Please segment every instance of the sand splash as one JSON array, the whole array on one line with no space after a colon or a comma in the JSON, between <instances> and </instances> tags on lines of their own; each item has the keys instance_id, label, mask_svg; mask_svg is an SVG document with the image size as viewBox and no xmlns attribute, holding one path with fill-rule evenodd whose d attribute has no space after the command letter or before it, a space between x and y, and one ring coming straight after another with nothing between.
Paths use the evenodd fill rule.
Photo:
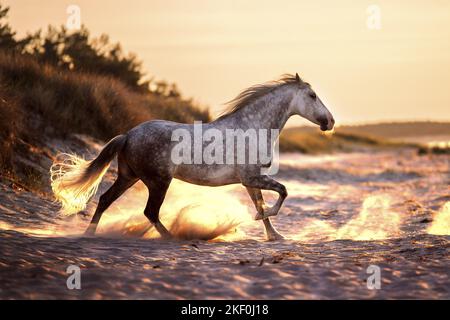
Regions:
<instances>
[{"instance_id":1,"label":"sand splash","mask_svg":"<svg viewBox=\"0 0 450 320\"><path fill-rule=\"evenodd\" d=\"M309 242L341 240L346 239L359 241L370 240L380 240L398 237L401 233L400 228L402 220L402 215L392 209L392 203L393 199L390 195L382 194L380 195L371 195L364 199L361 211L352 219L340 227L335 227L331 224L325 221L314 219L307 220L301 232L293 237L294 240Z\"/></svg>"},{"instance_id":2,"label":"sand splash","mask_svg":"<svg viewBox=\"0 0 450 320\"><path fill-rule=\"evenodd\" d=\"M174 180L168 192L160 213L161 220L177 239L191 239L232 241L243 239L247 239L251 236L245 233L246 228L263 228L253 220L251 214L253 207L248 206L240 201L240 194L246 193L238 185L213 188L196 186L179 181ZM300 228L300 232L292 236L295 231L290 229L291 235L285 234L289 239L305 242L331 241L340 239L359 240L382 240L400 236L401 232L402 215L392 209L392 197L386 194L370 195L364 199L361 210L357 215L340 227L336 227L329 222L317 219L305 219ZM97 230L98 236L158 238L159 234L150 224L143 213L148 195L147 189L142 183L138 183L114 203L103 215ZM54 236L76 236L82 234L87 225L87 220L76 215L60 219L54 223L36 228L16 227L5 222L0 222L0 229L7 230L13 230L37 236L49 237ZM432 234L449 234L450 228L450 201L436 215L434 221L428 232ZM311 194L316 194L321 191L313 189ZM95 209L95 204L91 209Z\"/></svg>"},{"instance_id":3,"label":"sand splash","mask_svg":"<svg viewBox=\"0 0 450 320\"><path fill-rule=\"evenodd\" d=\"M337 231L337 239L370 240L381 240L400 236L400 229L402 218L401 214L392 210L392 204L393 200L391 196L387 195L374 195L366 198L363 202L362 209L356 217L348 222Z\"/></svg>"},{"instance_id":4,"label":"sand splash","mask_svg":"<svg viewBox=\"0 0 450 320\"><path fill-rule=\"evenodd\" d=\"M450 235L450 201L445 203L441 210L436 213L433 218L433 221L431 225L428 229L427 231L429 234L438 235Z\"/></svg>"},{"instance_id":5,"label":"sand splash","mask_svg":"<svg viewBox=\"0 0 450 320\"><path fill-rule=\"evenodd\" d=\"M239 186L212 187L201 187L174 180L171 185L161 208L160 219L177 239L197 239L208 240L213 239L232 240L241 238L245 236L238 228L239 224L252 221L247 206L241 203L237 194ZM147 189L143 184L139 183L129 190L105 212L101 220L98 230L100 234L150 238L156 238L160 236L149 223L143 213L148 195Z\"/></svg>"},{"instance_id":6,"label":"sand splash","mask_svg":"<svg viewBox=\"0 0 450 320\"><path fill-rule=\"evenodd\" d=\"M240 201L239 193L243 190L241 186L228 186L215 188L195 186L174 179L161 208L160 218L163 223L177 239L191 239L232 241L245 238L245 233L239 229L239 225L253 222L247 206ZM115 202L111 206L103 215L97 230L97 236L158 238L159 234L151 225L143 213L148 197L148 191L143 183L139 182ZM96 207L96 203L92 202L89 207L87 218L80 215L56 215L53 222L30 227L16 225L0 220L0 230L11 230L37 237L56 237L79 236L83 234Z\"/></svg>"}]
</instances>

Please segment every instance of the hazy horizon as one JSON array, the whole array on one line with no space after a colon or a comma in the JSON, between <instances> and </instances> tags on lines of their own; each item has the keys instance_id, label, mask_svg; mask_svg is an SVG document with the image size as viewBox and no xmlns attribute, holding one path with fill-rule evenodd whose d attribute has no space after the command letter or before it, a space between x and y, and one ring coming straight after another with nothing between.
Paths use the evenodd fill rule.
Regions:
<instances>
[{"instance_id":1,"label":"hazy horizon","mask_svg":"<svg viewBox=\"0 0 450 320\"><path fill-rule=\"evenodd\" d=\"M182 0L158 1L52 1L15 0L2 2L10 7L9 21L20 36L48 25L64 25L67 18L66 7L72 3L81 7L81 22L96 36L105 33L115 42L120 42L125 50L136 53L150 76L176 83L185 97L192 97L201 104L210 106L214 117L223 108L221 104L233 98L243 89L251 85L271 80L286 72L299 74L310 83L335 116L338 124L358 124L385 121L413 121L417 120L450 121L450 55L450 4L443 1L397 1L393 3L386 1L345 1L341 2L321 1L299 3L299 1L226 1L193 1L187 6ZM381 10L381 30L371 30L366 27L367 7L375 3ZM292 120L289 125L306 125L306 121Z\"/></svg>"}]
</instances>

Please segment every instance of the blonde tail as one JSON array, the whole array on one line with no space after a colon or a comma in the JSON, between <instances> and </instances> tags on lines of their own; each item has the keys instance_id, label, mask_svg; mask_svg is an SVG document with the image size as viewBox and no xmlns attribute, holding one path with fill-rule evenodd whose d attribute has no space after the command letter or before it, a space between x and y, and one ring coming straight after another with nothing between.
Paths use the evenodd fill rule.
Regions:
<instances>
[{"instance_id":1,"label":"blonde tail","mask_svg":"<svg viewBox=\"0 0 450 320\"><path fill-rule=\"evenodd\" d=\"M76 213L85 209L88 202L92 196L94 196L102 179L115 155L121 150L126 141L126 135L119 135L111 140L102 150L97 158L91 161L88 161L74 155L63 153L58 155L50 169L51 185L56 200L62 204L61 213L68 215Z\"/></svg>"}]
</instances>

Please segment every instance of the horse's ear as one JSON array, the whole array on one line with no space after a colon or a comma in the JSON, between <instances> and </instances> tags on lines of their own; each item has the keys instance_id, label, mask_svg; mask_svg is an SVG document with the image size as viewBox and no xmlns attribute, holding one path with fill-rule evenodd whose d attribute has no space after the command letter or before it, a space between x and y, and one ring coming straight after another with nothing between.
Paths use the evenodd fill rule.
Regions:
<instances>
[{"instance_id":1,"label":"horse's ear","mask_svg":"<svg viewBox=\"0 0 450 320\"><path fill-rule=\"evenodd\" d=\"M296 77L296 81L300 83L300 78L297 72L295 76Z\"/></svg>"}]
</instances>

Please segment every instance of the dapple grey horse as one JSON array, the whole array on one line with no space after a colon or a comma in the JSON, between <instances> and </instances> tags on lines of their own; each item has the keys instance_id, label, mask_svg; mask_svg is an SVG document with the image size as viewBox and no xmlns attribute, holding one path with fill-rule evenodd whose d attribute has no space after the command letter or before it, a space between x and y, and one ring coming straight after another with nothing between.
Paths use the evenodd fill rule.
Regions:
<instances>
[{"instance_id":1,"label":"dapple grey horse","mask_svg":"<svg viewBox=\"0 0 450 320\"><path fill-rule=\"evenodd\" d=\"M149 191L149 197L144 211L145 215L163 238L170 238L171 234L160 221L159 212L172 179L176 178L190 183L207 186L217 186L240 183L245 186L257 210L256 219L262 219L268 240L275 240L283 238L272 225L269 217L277 215L287 195L286 187L261 171L267 165L260 162L254 163L223 162L209 164L203 163L174 163L172 151L178 142L173 140L173 132L181 130L194 134L194 125L157 120L140 124L126 133L115 137L105 145L98 157L91 161L76 163L62 170L53 170L57 173L52 178L52 185L56 198L66 206L74 205L81 210L97 189L103 175L116 154L118 158L118 177L112 186L101 196L97 207L86 233L90 235L94 234L103 212L130 187L140 180L146 185ZM281 131L289 118L294 115L299 115L320 126L322 131L331 130L334 125L334 118L309 85L297 75L285 75L276 81L250 87L231 101L229 110L217 119L209 123L201 124L203 131L213 129L217 132L222 132L224 138L226 129L259 130L264 129ZM261 190L269 190L277 192L279 196L275 204L267 208L264 202ZM273 139L266 139L267 149L273 149ZM236 153L249 151L237 149ZM208 143L202 140L203 145Z\"/></svg>"}]
</instances>

